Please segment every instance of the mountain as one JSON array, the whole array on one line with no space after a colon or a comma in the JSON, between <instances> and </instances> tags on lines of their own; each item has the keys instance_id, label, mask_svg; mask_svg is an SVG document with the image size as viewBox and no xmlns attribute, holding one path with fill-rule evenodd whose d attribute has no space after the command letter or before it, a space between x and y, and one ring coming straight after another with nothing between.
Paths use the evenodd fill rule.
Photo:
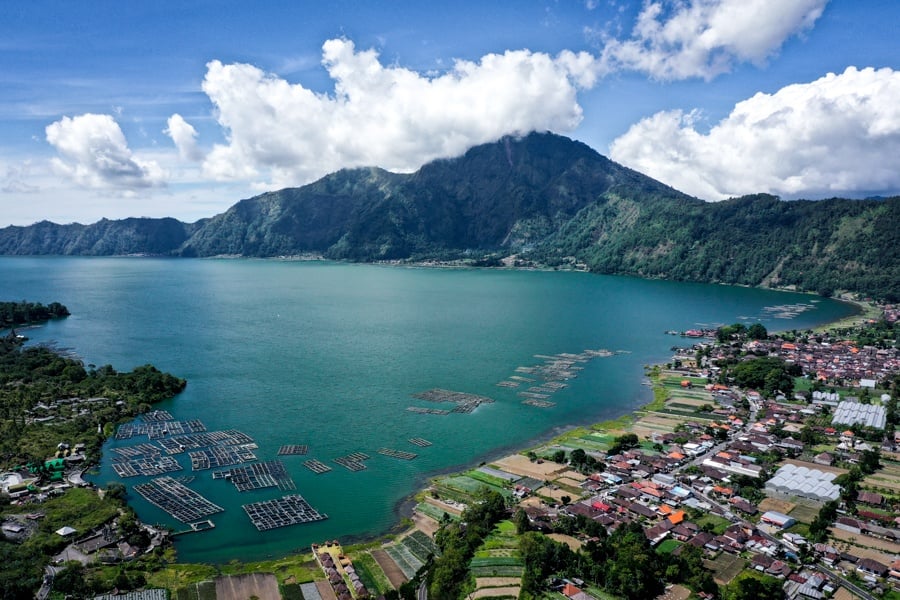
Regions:
<instances>
[{"instance_id":1,"label":"mountain","mask_svg":"<svg viewBox=\"0 0 900 600\"><path fill-rule=\"evenodd\" d=\"M75 224L60 225L45 221L26 227L11 226L0 230L0 255L64 255L105 256L139 254L165 255L177 250L205 220L192 224L186 224L172 218L155 219L147 218L130 218L114 221L105 219L90 225Z\"/></svg>"},{"instance_id":2,"label":"mountain","mask_svg":"<svg viewBox=\"0 0 900 600\"><path fill-rule=\"evenodd\" d=\"M517 251L539 243L605 194L620 189L696 204L703 203L603 157L584 144L550 134L532 134L517 141L510 138L472 148L461 157L429 163L413 174L399 175L376 169L341 170L303 188L287 189L244 200L204 224L183 247L180 253L197 257L224 254L270 256L319 251L332 258L359 260L385 260L424 256L451 256L467 250L481 253L503 249Z\"/></svg>"},{"instance_id":3,"label":"mountain","mask_svg":"<svg viewBox=\"0 0 900 600\"><path fill-rule=\"evenodd\" d=\"M240 201L223 213L190 225L171 219L104 220L91 225L55 225L47 222L0 230L0 254L126 254L279 256L313 253L332 258L358 261L437 258L442 259L473 258L489 265L508 255L550 266L583 264L592 271L682 280L752 285L793 286L826 294L845 289L900 301L900 198L865 200L782 201L770 195L753 195L717 203L702 202L604 157L585 145L557 135L534 133L519 139L508 138L472 148L461 157L431 162L412 174L395 174L376 168L341 170L306 186L272 192Z\"/></svg>"}]
</instances>

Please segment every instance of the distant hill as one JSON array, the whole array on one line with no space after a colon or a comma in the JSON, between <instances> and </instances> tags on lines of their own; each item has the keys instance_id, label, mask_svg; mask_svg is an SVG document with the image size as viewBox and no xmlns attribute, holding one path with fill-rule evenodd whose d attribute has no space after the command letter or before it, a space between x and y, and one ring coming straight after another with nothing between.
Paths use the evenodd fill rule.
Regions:
<instances>
[{"instance_id":1,"label":"distant hill","mask_svg":"<svg viewBox=\"0 0 900 600\"><path fill-rule=\"evenodd\" d=\"M224 213L190 225L170 219L103 220L92 225L56 225L45 222L0 230L0 253L94 255L131 254L276 256L315 253L331 258L364 261L404 259L480 259L490 265L499 257L517 254L521 259L551 265L583 264L592 271L705 282L797 287L829 294L839 289L900 301L900 198L865 200L781 201L769 195L749 196L718 203L705 203L605 158L585 145L557 135L533 133L520 139L508 138L473 148L460 157L431 162L412 174L395 174L376 168L341 170L306 186L272 192L238 202Z\"/></svg>"}]
</instances>

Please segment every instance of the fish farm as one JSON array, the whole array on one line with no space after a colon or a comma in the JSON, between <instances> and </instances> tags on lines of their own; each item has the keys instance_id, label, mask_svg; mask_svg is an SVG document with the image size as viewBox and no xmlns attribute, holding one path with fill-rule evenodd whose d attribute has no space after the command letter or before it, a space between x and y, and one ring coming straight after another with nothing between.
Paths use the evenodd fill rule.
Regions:
<instances>
[{"instance_id":1,"label":"fish farm","mask_svg":"<svg viewBox=\"0 0 900 600\"><path fill-rule=\"evenodd\" d=\"M331 467L315 459L311 459L304 461L303 466L304 466L316 474L322 474L330 471L333 469Z\"/></svg>"},{"instance_id":2,"label":"fish farm","mask_svg":"<svg viewBox=\"0 0 900 600\"><path fill-rule=\"evenodd\" d=\"M276 454L280 456L289 455L306 455L308 452L308 445L282 445Z\"/></svg>"},{"instance_id":3,"label":"fish farm","mask_svg":"<svg viewBox=\"0 0 900 600\"><path fill-rule=\"evenodd\" d=\"M471 413L482 404L495 402L491 398L474 394L443 389L436 388L412 395L413 397L431 402L444 403L442 402L455 403L457 406L449 412L461 413Z\"/></svg>"},{"instance_id":4,"label":"fish farm","mask_svg":"<svg viewBox=\"0 0 900 600\"><path fill-rule=\"evenodd\" d=\"M256 446L255 443L241 446L227 446L221 445L190 452L189 454L192 470L195 471L239 464L256 460L257 458L253 451Z\"/></svg>"},{"instance_id":5,"label":"fish farm","mask_svg":"<svg viewBox=\"0 0 900 600\"><path fill-rule=\"evenodd\" d=\"M406 409L408 411L423 414L446 415L451 413L447 410L428 408L411 406Z\"/></svg>"},{"instance_id":6,"label":"fish farm","mask_svg":"<svg viewBox=\"0 0 900 600\"><path fill-rule=\"evenodd\" d=\"M327 519L327 515L317 512L301 495L288 495L279 499L264 501L248 504L242 506L253 524L259 531L263 531L296 524L312 522Z\"/></svg>"},{"instance_id":7,"label":"fish farm","mask_svg":"<svg viewBox=\"0 0 900 600\"><path fill-rule=\"evenodd\" d=\"M161 477L146 483L137 485L133 488L149 502L185 524L205 519L210 515L224 511L222 507L215 504L170 477Z\"/></svg>"},{"instance_id":8,"label":"fish farm","mask_svg":"<svg viewBox=\"0 0 900 600\"><path fill-rule=\"evenodd\" d=\"M361 452L356 452L349 455L333 459L335 463L345 467L349 470L355 472L364 470L368 467L362 463L371 457Z\"/></svg>"},{"instance_id":9,"label":"fish farm","mask_svg":"<svg viewBox=\"0 0 900 600\"><path fill-rule=\"evenodd\" d=\"M543 363L529 366L520 366L515 368L515 374L496 384L501 387L512 388L518 388L524 384L537 384L529 386L526 390L516 393L523 399L522 404L540 408L554 407L557 403L547 400L555 393L569 386L565 381L576 378L583 368L582 364L586 363L595 358L612 356L617 353L603 349L598 350L585 350L579 354L563 353L552 355L537 354L533 356Z\"/></svg>"},{"instance_id":10,"label":"fish farm","mask_svg":"<svg viewBox=\"0 0 900 600\"><path fill-rule=\"evenodd\" d=\"M404 460L411 460L415 459L418 455L414 453L403 451L386 448L380 448L377 452L383 455Z\"/></svg>"},{"instance_id":11,"label":"fish farm","mask_svg":"<svg viewBox=\"0 0 900 600\"><path fill-rule=\"evenodd\" d=\"M432 445L432 442L420 437L415 437L408 440L411 443L420 447L427 447Z\"/></svg>"},{"instance_id":12,"label":"fish farm","mask_svg":"<svg viewBox=\"0 0 900 600\"><path fill-rule=\"evenodd\" d=\"M285 469L284 463L278 460L252 464L247 466L234 468L213 473L213 479L225 479L230 481L240 492L277 486L281 491L296 490L296 485Z\"/></svg>"}]
</instances>

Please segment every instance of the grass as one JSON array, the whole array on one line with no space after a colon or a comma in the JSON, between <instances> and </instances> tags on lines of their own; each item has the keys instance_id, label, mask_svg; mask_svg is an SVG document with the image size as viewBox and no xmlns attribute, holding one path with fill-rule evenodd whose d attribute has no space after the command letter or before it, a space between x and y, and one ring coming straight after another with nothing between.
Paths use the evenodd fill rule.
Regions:
<instances>
[{"instance_id":1,"label":"grass","mask_svg":"<svg viewBox=\"0 0 900 600\"><path fill-rule=\"evenodd\" d=\"M367 553L363 553L352 557L354 567L362 582L370 592L381 595L388 591L393 589L388 580L386 575L371 555Z\"/></svg>"},{"instance_id":2,"label":"grass","mask_svg":"<svg viewBox=\"0 0 900 600\"><path fill-rule=\"evenodd\" d=\"M672 539L667 539L662 542L659 545L656 549L656 552L660 554L670 554L678 547L682 545L682 543L676 540Z\"/></svg>"},{"instance_id":3,"label":"grass","mask_svg":"<svg viewBox=\"0 0 900 600\"><path fill-rule=\"evenodd\" d=\"M721 535L727 529L730 524L730 522L724 518L710 513L707 513L694 522L703 529L706 524L712 527L712 532L717 535Z\"/></svg>"}]
</instances>

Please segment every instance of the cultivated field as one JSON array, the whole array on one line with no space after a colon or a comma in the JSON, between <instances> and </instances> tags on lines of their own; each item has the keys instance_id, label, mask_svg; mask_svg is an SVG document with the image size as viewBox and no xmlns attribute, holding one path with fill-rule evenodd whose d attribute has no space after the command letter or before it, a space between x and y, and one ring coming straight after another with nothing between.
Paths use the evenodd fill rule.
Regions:
<instances>
[{"instance_id":1,"label":"cultivated field","mask_svg":"<svg viewBox=\"0 0 900 600\"><path fill-rule=\"evenodd\" d=\"M797 507L797 504L784 500L775 498L767 497L758 506L760 511L775 511L784 514L788 514Z\"/></svg>"},{"instance_id":2,"label":"cultivated field","mask_svg":"<svg viewBox=\"0 0 900 600\"><path fill-rule=\"evenodd\" d=\"M383 550L372 550L371 555L384 572L393 587L396 589L408 580L403 572L392 558Z\"/></svg>"},{"instance_id":3,"label":"cultivated field","mask_svg":"<svg viewBox=\"0 0 900 600\"><path fill-rule=\"evenodd\" d=\"M528 458L521 455L515 454L503 458L493 463L493 465L500 469L511 473L544 481L545 480L551 479L564 471L568 470L568 466L546 461L542 463L533 462Z\"/></svg>"},{"instance_id":4,"label":"cultivated field","mask_svg":"<svg viewBox=\"0 0 900 600\"><path fill-rule=\"evenodd\" d=\"M714 579L717 584L722 585L726 585L732 581L743 569L747 562L738 556L731 555L723 552L714 561L704 561L705 565L714 572Z\"/></svg>"},{"instance_id":5,"label":"cultivated field","mask_svg":"<svg viewBox=\"0 0 900 600\"><path fill-rule=\"evenodd\" d=\"M251 574L219 577L215 581L215 594L217 600L244 600L254 597L264 600L281 600L278 583L274 575L269 573L255 573Z\"/></svg>"}]
</instances>

